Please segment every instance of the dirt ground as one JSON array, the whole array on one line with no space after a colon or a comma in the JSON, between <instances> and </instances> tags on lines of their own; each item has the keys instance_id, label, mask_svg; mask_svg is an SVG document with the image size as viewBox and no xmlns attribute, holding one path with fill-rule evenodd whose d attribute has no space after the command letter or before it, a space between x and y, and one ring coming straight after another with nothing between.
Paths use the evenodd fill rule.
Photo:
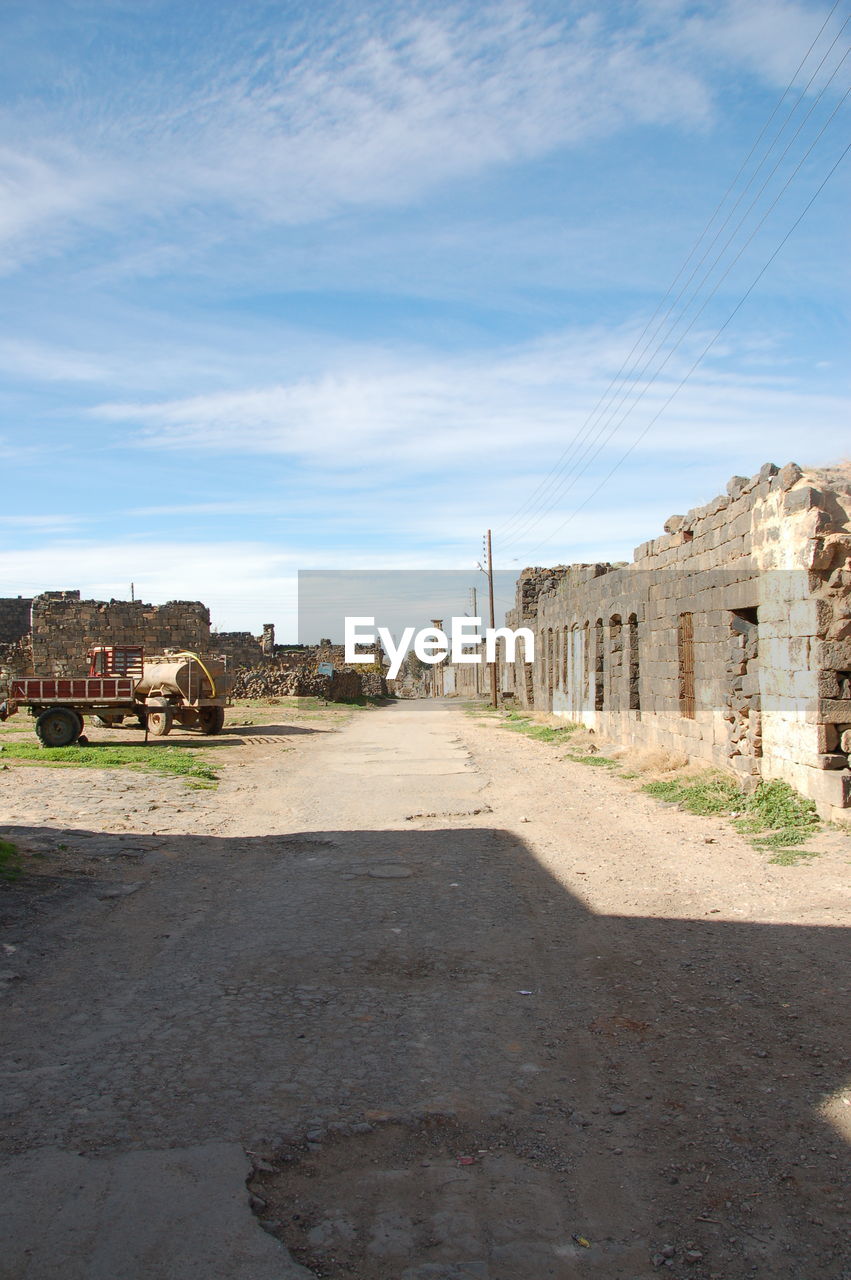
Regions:
<instances>
[{"instance_id":1,"label":"dirt ground","mask_svg":"<svg viewBox=\"0 0 851 1280\"><path fill-rule=\"evenodd\" d=\"M632 1280L656 1274L687 1280L849 1280L847 1146L851 1131L847 1020L849 835L830 831L816 839L817 859L778 867L723 822L662 806L616 775L566 760L554 745L524 738L447 700L361 709L234 708L220 738L175 734L164 743L200 752L220 773L218 789L191 790L181 778L125 770L49 769L0 760L0 835L21 849L26 874L0 888L3 1075L0 1163L0 1277L35 1280L61 1273L68 1280L325 1276L361 1280ZM171 1209L136 1210L167 1156L177 1190ZM86 1175L98 1173L85 1231L72 1221ZM223 1193L242 1227L201 1215ZM140 731L93 730L92 741L140 742ZM98 1253L98 1238L118 1220L117 1254ZM23 740L9 722L0 744ZM131 1189L111 1203L105 1185Z\"/></svg>"}]
</instances>

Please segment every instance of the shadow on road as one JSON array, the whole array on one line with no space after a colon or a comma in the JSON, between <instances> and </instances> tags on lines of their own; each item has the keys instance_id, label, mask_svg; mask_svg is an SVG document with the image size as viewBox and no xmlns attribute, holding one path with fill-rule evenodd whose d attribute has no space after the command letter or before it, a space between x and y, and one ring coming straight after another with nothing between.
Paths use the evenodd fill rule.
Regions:
<instances>
[{"instance_id":1,"label":"shadow on road","mask_svg":"<svg viewBox=\"0 0 851 1280\"><path fill-rule=\"evenodd\" d=\"M247 839L124 835L19 827L14 838L50 873L52 847L71 846L80 863L65 882L32 874L0 891L6 958L6 1153L50 1145L98 1154L236 1139L266 1162L253 1185L267 1204L262 1216L317 1274L370 1280L594 1276L625 1280L655 1272L668 1276L839 1280L849 1274L841 1243L843 1139L824 1111L847 1080L847 939L843 930L815 926L597 915L545 871L522 841L499 829L315 831ZM32 1205L32 1223L11 1223L19 1242L62 1230L62 1218ZM100 898L104 883L131 886L115 898Z\"/></svg>"}]
</instances>

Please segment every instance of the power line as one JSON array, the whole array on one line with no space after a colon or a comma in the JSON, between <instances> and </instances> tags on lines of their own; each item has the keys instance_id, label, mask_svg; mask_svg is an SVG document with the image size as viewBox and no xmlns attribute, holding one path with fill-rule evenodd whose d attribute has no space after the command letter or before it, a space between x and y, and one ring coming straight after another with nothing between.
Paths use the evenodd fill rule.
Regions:
<instances>
[{"instance_id":1,"label":"power line","mask_svg":"<svg viewBox=\"0 0 851 1280\"><path fill-rule=\"evenodd\" d=\"M596 487L549 536L534 546L528 554L532 554L548 543L579 514L600 491L645 437L668 407L744 304L771 264L780 252L851 149L851 143L848 143L821 183L751 283L745 293L716 332L667 399Z\"/></svg>"},{"instance_id":2,"label":"power line","mask_svg":"<svg viewBox=\"0 0 851 1280\"><path fill-rule=\"evenodd\" d=\"M699 248L758 147L832 18L842 0L836 1L794 73L789 83L764 124L760 133L677 273L621 366L573 439L550 472L538 485L524 504L498 531L504 535L516 524L524 525L529 508L536 508L536 499L544 494L552 485L588 426L592 425L600 410L610 398L610 394L630 369L633 357L642 345L645 337ZM727 222L750 184L791 119L848 22L848 17L840 29L787 116L786 120L727 218ZM655 330L654 335L676 304L676 299ZM707 250L700 262L705 260Z\"/></svg>"},{"instance_id":3,"label":"power line","mask_svg":"<svg viewBox=\"0 0 851 1280\"><path fill-rule=\"evenodd\" d=\"M609 416L588 439L579 455L574 461L572 480L560 482L548 506L542 505L527 517L509 542L509 546L516 545L520 537L538 525L566 492L570 491L602 449L631 414L657 380L722 284L765 223L851 93L851 88L845 93L793 169L773 201L749 234L664 358L639 391L632 388L622 395ZM759 200L803 126L804 121L731 235L687 303L678 321L671 325L650 358L636 376L640 377L648 372L650 365L687 314L688 310ZM624 404L631 396L633 401L595 450L594 445L602 436ZM579 470L575 469L584 459L586 464ZM841 61L848 57L849 49Z\"/></svg>"}]
</instances>

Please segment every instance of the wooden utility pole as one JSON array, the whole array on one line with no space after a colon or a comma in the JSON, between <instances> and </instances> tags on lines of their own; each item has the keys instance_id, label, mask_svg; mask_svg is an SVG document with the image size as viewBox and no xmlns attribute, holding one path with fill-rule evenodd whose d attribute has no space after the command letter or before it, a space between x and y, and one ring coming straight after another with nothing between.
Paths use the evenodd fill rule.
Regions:
<instances>
[{"instance_id":1,"label":"wooden utility pole","mask_svg":"<svg viewBox=\"0 0 851 1280\"><path fill-rule=\"evenodd\" d=\"M495 630L495 618L493 572L492 545L491 530L488 528L486 538L487 570L489 593L490 627ZM498 685L497 664L495 651L494 660L491 664L491 684L492 704L494 708L498 708Z\"/></svg>"}]
</instances>

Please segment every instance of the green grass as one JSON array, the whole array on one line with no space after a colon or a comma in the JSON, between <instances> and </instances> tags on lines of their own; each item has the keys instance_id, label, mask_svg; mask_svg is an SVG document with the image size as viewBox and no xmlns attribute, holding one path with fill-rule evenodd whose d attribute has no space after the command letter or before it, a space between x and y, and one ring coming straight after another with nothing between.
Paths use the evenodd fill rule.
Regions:
<instances>
[{"instance_id":1,"label":"green grass","mask_svg":"<svg viewBox=\"0 0 851 1280\"><path fill-rule=\"evenodd\" d=\"M594 767L617 768L620 762L618 760L598 754L588 754L584 755L568 753L564 758L573 762Z\"/></svg>"},{"instance_id":2,"label":"green grass","mask_svg":"<svg viewBox=\"0 0 851 1280\"><path fill-rule=\"evenodd\" d=\"M713 816L737 814L732 826L741 834L750 836L753 847L772 852L771 862L780 865L793 865L800 860L817 856L816 852L802 847L822 828L815 804L803 797L785 782L778 780L760 783L752 795L744 796L733 780L713 770L694 778L652 782L645 785L643 790L658 799L678 804L680 808L692 813Z\"/></svg>"},{"instance_id":3,"label":"green grass","mask_svg":"<svg viewBox=\"0 0 851 1280\"><path fill-rule=\"evenodd\" d=\"M21 874L20 856L16 846L11 842L0 839L0 880L14 880Z\"/></svg>"},{"instance_id":4,"label":"green grass","mask_svg":"<svg viewBox=\"0 0 851 1280\"><path fill-rule=\"evenodd\" d=\"M11 743L3 745L3 758L16 760L25 765L48 767L112 768L121 767L162 773L182 777L192 789L211 789L217 785L218 776L212 767L192 751L178 746L147 747L140 745L93 744L60 748L44 748L34 744Z\"/></svg>"},{"instance_id":5,"label":"green grass","mask_svg":"<svg viewBox=\"0 0 851 1280\"><path fill-rule=\"evenodd\" d=\"M536 721L528 715L516 709L510 709L505 716L505 727L512 731L521 733L535 740L544 742L553 743L563 742L568 736L584 726L571 722L566 722L562 725L552 726L540 723Z\"/></svg>"},{"instance_id":6,"label":"green grass","mask_svg":"<svg viewBox=\"0 0 851 1280\"><path fill-rule=\"evenodd\" d=\"M648 794L660 800L675 803L687 812L709 816L743 811L745 800L735 781L714 770L689 779L672 779L647 783L642 789Z\"/></svg>"}]
</instances>

